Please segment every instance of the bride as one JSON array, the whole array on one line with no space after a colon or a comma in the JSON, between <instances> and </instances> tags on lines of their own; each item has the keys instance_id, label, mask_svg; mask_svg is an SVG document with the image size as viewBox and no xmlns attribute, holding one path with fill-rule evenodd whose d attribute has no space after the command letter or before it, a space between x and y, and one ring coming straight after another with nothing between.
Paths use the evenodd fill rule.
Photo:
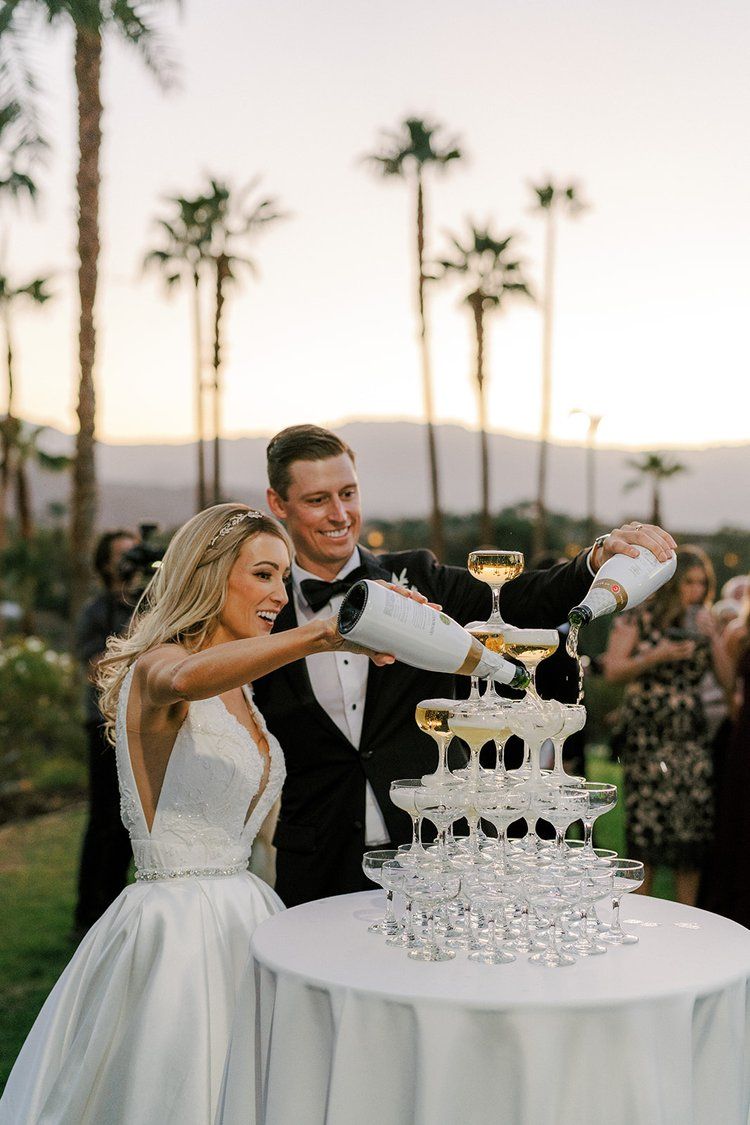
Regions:
<instances>
[{"instance_id":1,"label":"bride","mask_svg":"<svg viewBox=\"0 0 750 1125\"><path fill-rule=\"evenodd\" d=\"M112 639L100 667L101 703L117 758L123 820L131 837L137 876L88 933L45 1003L19 1055L0 1104L0 1125L213 1125L223 1119L222 1105L237 1107L240 1084L245 1122L254 1120L252 990L243 974L254 927L284 906L273 890L246 870L253 839L280 792L285 774L282 751L252 703L251 681L311 653L345 647L333 618L270 636L276 616L287 600L284 582L290 567L290 546L283 528L267 515L238 504L222 504L199 513L176 533L136 612L127 638ZM390 663L393 657L372 655L376 663Z\"/></svg>"}]
</instances>

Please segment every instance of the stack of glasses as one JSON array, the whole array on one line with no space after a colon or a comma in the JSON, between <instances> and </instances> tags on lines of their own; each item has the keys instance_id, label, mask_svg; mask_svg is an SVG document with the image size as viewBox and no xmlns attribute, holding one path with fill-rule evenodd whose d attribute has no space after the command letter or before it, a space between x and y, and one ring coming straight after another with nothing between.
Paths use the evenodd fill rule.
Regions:
<instances>
[{"instance_id":1,"label":"stack of glasses","mask_svg":"<svg viewBox=\"0 0 750 1125\"><path fill-rule=\"evenodd\" d=\"M622 895L638 888L643 882L643 864L592 846L594 820L616 806L617 787L567 774L561 765L564 740L585 726L585 706L540 699L533 679L525 698L514 701L498 697L491 681L481 696L476 681L466 702L444 699L424 700L416 709L417 725L437 741L439 757L435 774L391 783L392 802L413 818L413 842L397 849L366 852L362 863L366 876L386 889L386 916L369 928L385 936L387 946L403 947L414 960L445 961L464 949L472 961L499 964L515 961L517 953L528 954L530 963L553 967L575 964L576 958L604 954L608 947L637 944L638 938L621 930L618 913ZM510 627L500 618L497 591L508 576L496 561L494 576L490 568L476 575L493 585L493 616L468 628L487 644L493 641L533 670L558 644L555 630L523 630ZM503 747L512 733L525 741L525 759L519 770L505 769ZM469 747L469 766L451 772L447 765L447 745L455 735ZM493 741L497 752L494 770L480 767L480 750ZM548 739L555 746L553 769L541 769L541 748ZM436 842L425 847L421 840L421 821L431 821L437 832ZM538 820L549 822L555 830L555 841L540 840L535 833ZM507 840L508 826L521 819L526 821L527 834L518 840ZM596 904L610 900L614 911L610 925L598 920ZM584 840L566 840L566 833L577 820L584 824ZM404 918L396 919L392 901L397 893L405 900ZM468 835L454 835L453 828L460 821L468 822ZM481 824L490 825L497 835L485 835Z\"/></svg>"}]
</instances>

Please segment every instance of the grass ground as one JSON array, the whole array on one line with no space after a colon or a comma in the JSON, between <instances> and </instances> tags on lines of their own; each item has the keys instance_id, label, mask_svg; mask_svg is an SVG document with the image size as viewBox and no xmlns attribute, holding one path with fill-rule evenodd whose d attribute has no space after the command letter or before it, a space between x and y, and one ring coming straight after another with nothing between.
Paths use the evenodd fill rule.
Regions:
<instances>
[{"instance_id":1,"label":"grass ground","mask_svg":"<svg viewBox=\"0 0 750 1125\"><path fill-rule=\"evenodd\" d=\"M43 1002L73 952L69 937L75 898L75 880L85 813L80 807L35 818L0 829L0 1091L6 1082L10 1068ZM596 844L625 853L624 817L621 806L602 818L596 828ZM589 780L622 782L620 766L594 757L585 769ZM654 893L660 897L673 898L673 885L667 871L658 874Z\"/></svg>"},{"instance_id":2,"label":"grass ground","mask_svg":"<svg viewBox=\"0 0 750 1125\"><path fill-rule=\"evenodd\" d=\"M68 938L74 905L77 862L85 815L83 808L75 808L6 826L0 830L0 1090L4 1086L9 1070L43 1002L71 955L73 947Z\"/></svg>"}]
</instances>

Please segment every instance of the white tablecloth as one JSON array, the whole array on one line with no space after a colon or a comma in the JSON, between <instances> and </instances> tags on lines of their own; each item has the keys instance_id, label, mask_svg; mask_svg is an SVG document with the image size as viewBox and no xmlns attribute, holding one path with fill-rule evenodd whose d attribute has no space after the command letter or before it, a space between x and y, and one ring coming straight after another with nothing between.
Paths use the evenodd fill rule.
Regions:
<instances>
[{"instance_id":1,"label":"white tablecloth","mask_svg":"<svg viewBox=\"0 0 750 1125\"><path fill-rule=\"evenodd\" d=\"M491 1122L513 1125L748 1125L750 1105L750 931L710 913L640 896L625 897L622 920L641 941L557 970L530 965L522 955L512 965L494 966L470 963L462 952L450 963L416 963L365 928L382 910L383 893L376 891L313 902L277 915L258 927L253 944L259 993L260 1072L264 1125L472 1125Z\"/></svg>"}]
</instances>

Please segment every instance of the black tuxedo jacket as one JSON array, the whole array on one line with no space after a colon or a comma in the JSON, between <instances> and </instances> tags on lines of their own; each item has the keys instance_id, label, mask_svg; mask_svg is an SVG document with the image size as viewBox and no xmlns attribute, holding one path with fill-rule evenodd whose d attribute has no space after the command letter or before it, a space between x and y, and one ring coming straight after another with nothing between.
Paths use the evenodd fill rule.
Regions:
<instances>
[{"instance_id":1,"label":"black tuxedo jacket","mask_svg":"<svg viewBox=\"0 0 750 1125\"><path fill-rule=\"evenodd\" d=\"M454 677L418 669L399 663L382 668L370 664L360 746L356 749L315 699L304 660L296 661L255 682L254 695L261 712L284 750L287 772L275 842L277 849L277 891L287 907L318 898L372 887L360 871L365 842L365 779L371 783L393 845L411 840L410 818L389 801L389 788L393 779L422 776L436 768L437 750L434 741L419 730L414 719L415 705L423 698L456 696ZM360 547L362 562L373 579L408 582L460 623L488 618L491 607L490 589L461 568L440 565L427 549L374 556ZM583 597L592 581L583 552L576 559L544 571L527 571L501 589L501 607L504 620L524 627L555 627L566 619L568 610ZM290 600L278 617L273 631L290 629L298 624L290 590Z\"/></svg>"}]
</instances>

